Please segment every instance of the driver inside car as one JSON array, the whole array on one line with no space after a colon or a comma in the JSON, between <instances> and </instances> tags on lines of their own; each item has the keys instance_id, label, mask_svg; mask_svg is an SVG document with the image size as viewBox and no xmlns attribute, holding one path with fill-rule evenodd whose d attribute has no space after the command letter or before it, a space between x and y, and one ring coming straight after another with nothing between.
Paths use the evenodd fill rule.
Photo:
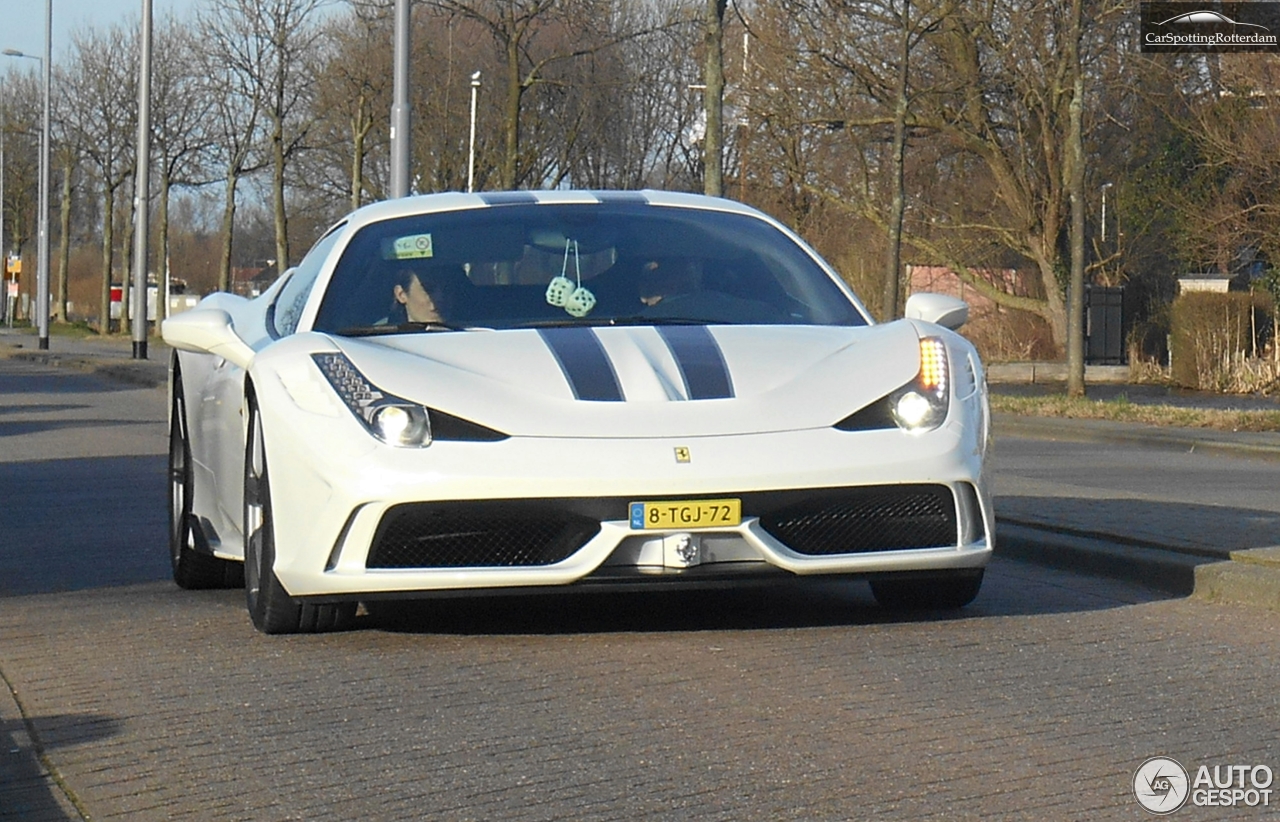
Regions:
<instances>
[{"instance_id":1,"label":"driver inside car","mask_svg":"<svg viewBox=\"0 0 1280 822\"><path fill-rule=\"evenodd\" d=\"M445 301L444 290L438 278L417 269L406 267L397 270L394 275L393 296L392 308L387 320L389 324L397 325L407 323L443 323L444 319L441 309Z\"/></svg>"}]
</instances>

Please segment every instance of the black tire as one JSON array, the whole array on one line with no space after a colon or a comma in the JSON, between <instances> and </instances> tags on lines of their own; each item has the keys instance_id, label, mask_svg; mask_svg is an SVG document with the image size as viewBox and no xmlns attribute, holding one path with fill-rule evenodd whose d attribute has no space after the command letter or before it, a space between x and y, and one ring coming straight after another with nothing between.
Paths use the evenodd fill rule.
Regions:
<instances>
[{"instance_id":1,"label":"black tire","mask_svg":"<svg viewBox=\"0 0 1280 822\"><path fill-rule=\"evenodd\" d=\"M275 550L270 487L260 414L251 390L247 400L248 412L248 428L244 466L244 512L245 568L244 579L247 609L254 627L266 634L311 633L346 629L354 621L357 603L335 603L313 604L291 597L274 574Z\"/></svg>"},{"instance_id":2,"label":"black tire","mask_svg":"<svg viewBox=\"0 0 1280 822\"><path fill-rule=\"evenodd\" d=\"M181 375L175 366L173 374L173 400L170 423L168 472L169 476L169 547L173 579L179 587L190 590L239 587L242 583L242 567L240 563L215 557L208 546L192 507L194 486L190 445Z\"/></svg>"},{"instance_id":3,"label":"black tire","mask_svg":"<svg viewBox=\"0 0 1280 822\"><path fill-rule=\"evenodd\" d=\"M984 573L983 568L915 577L895 577L871 578L870 585L877 602L884 607L897 610L950 610L962 608L972 602L980 591Z\"/></svg>"}]
</instances>

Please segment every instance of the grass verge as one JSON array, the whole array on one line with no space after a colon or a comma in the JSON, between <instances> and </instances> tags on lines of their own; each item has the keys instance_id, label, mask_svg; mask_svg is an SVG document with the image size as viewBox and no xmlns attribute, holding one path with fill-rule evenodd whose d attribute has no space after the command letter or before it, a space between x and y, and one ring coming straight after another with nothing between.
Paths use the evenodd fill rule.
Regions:
<instances>
[{"instance_id":1,"label":"grass verge","mask_svg":"<svg viewBox=\"0 0 1280 822\"><path fill-rule=\"evenodd\" d=\"M1280 411L1246 411L1188 408L1166 405L1154 405L1134 403L1122 396L1114 399L1096 400L1055 395L1039 397L1026 397L991 395L991 404L993 412L1026 416L1095 419L1156 425L1234 431L1273 432L1280 431Z\"/></svg>"}]
</instances>

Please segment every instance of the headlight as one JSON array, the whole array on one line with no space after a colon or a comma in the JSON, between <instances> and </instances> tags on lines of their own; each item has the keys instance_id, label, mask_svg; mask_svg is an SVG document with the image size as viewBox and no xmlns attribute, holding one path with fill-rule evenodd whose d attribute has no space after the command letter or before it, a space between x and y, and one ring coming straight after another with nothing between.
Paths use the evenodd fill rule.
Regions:
<instances>
[{"instance_id":1,"label":"headlight","mask_svg":"<svg viewBox=\"0 0 1280 822\"><path fill-rule=\"evenodd\" d=\"M340 353L312 354L317 366L342 401L371 434L390 445L405 447L425 447L431 444L432 436L428 412L424 406L383 392L371 383L360 373L346 356Z\"/></svg>"},{"instance_id":2,"label":"headlight","mask_svg":"<svg viewBox=\"0 0 1280 822\"><path fill-rule=\"evenodd\" d=\"M925 337L920 339L920 370L915 380L889 396L889 408L895 423L901 428L909 432L927 431L937 427L945 420L948 411L950 391L949 368L945 344L939 337Z\"/></svg>"}]
</instances>

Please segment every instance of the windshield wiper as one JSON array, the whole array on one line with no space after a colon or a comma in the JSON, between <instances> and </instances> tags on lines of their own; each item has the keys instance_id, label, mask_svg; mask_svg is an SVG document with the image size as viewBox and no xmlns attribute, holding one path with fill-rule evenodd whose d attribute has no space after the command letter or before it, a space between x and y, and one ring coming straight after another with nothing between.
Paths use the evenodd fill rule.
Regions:
<instances>
[{"instance_id":1,"label":"windshield wiper","mask_svg":"<svg viewBox=\"0 0 1280 822\"><path fill-rule=\"evenodd\" d=\"M533 321L519 324L512 327L519 329L548 328L581 326L602 327L614 326L709 325L734 324L716 320L684 318L652 317L637 315L622 317L608 317L575 319L571 318Z\"/></svg>"},{"instance_id":2,"label":"windshield wiper","mask_svg":"<svg viewBox=\"0 0 1280 822\"><path fill-rule=\"evenodd\" d=\"M341 336L356 337L431 332L464 331L467 327L440 322L419 323L414 322L393 325L389 324L350 327L334 332Z\"/></svg>"}]
</instances>

